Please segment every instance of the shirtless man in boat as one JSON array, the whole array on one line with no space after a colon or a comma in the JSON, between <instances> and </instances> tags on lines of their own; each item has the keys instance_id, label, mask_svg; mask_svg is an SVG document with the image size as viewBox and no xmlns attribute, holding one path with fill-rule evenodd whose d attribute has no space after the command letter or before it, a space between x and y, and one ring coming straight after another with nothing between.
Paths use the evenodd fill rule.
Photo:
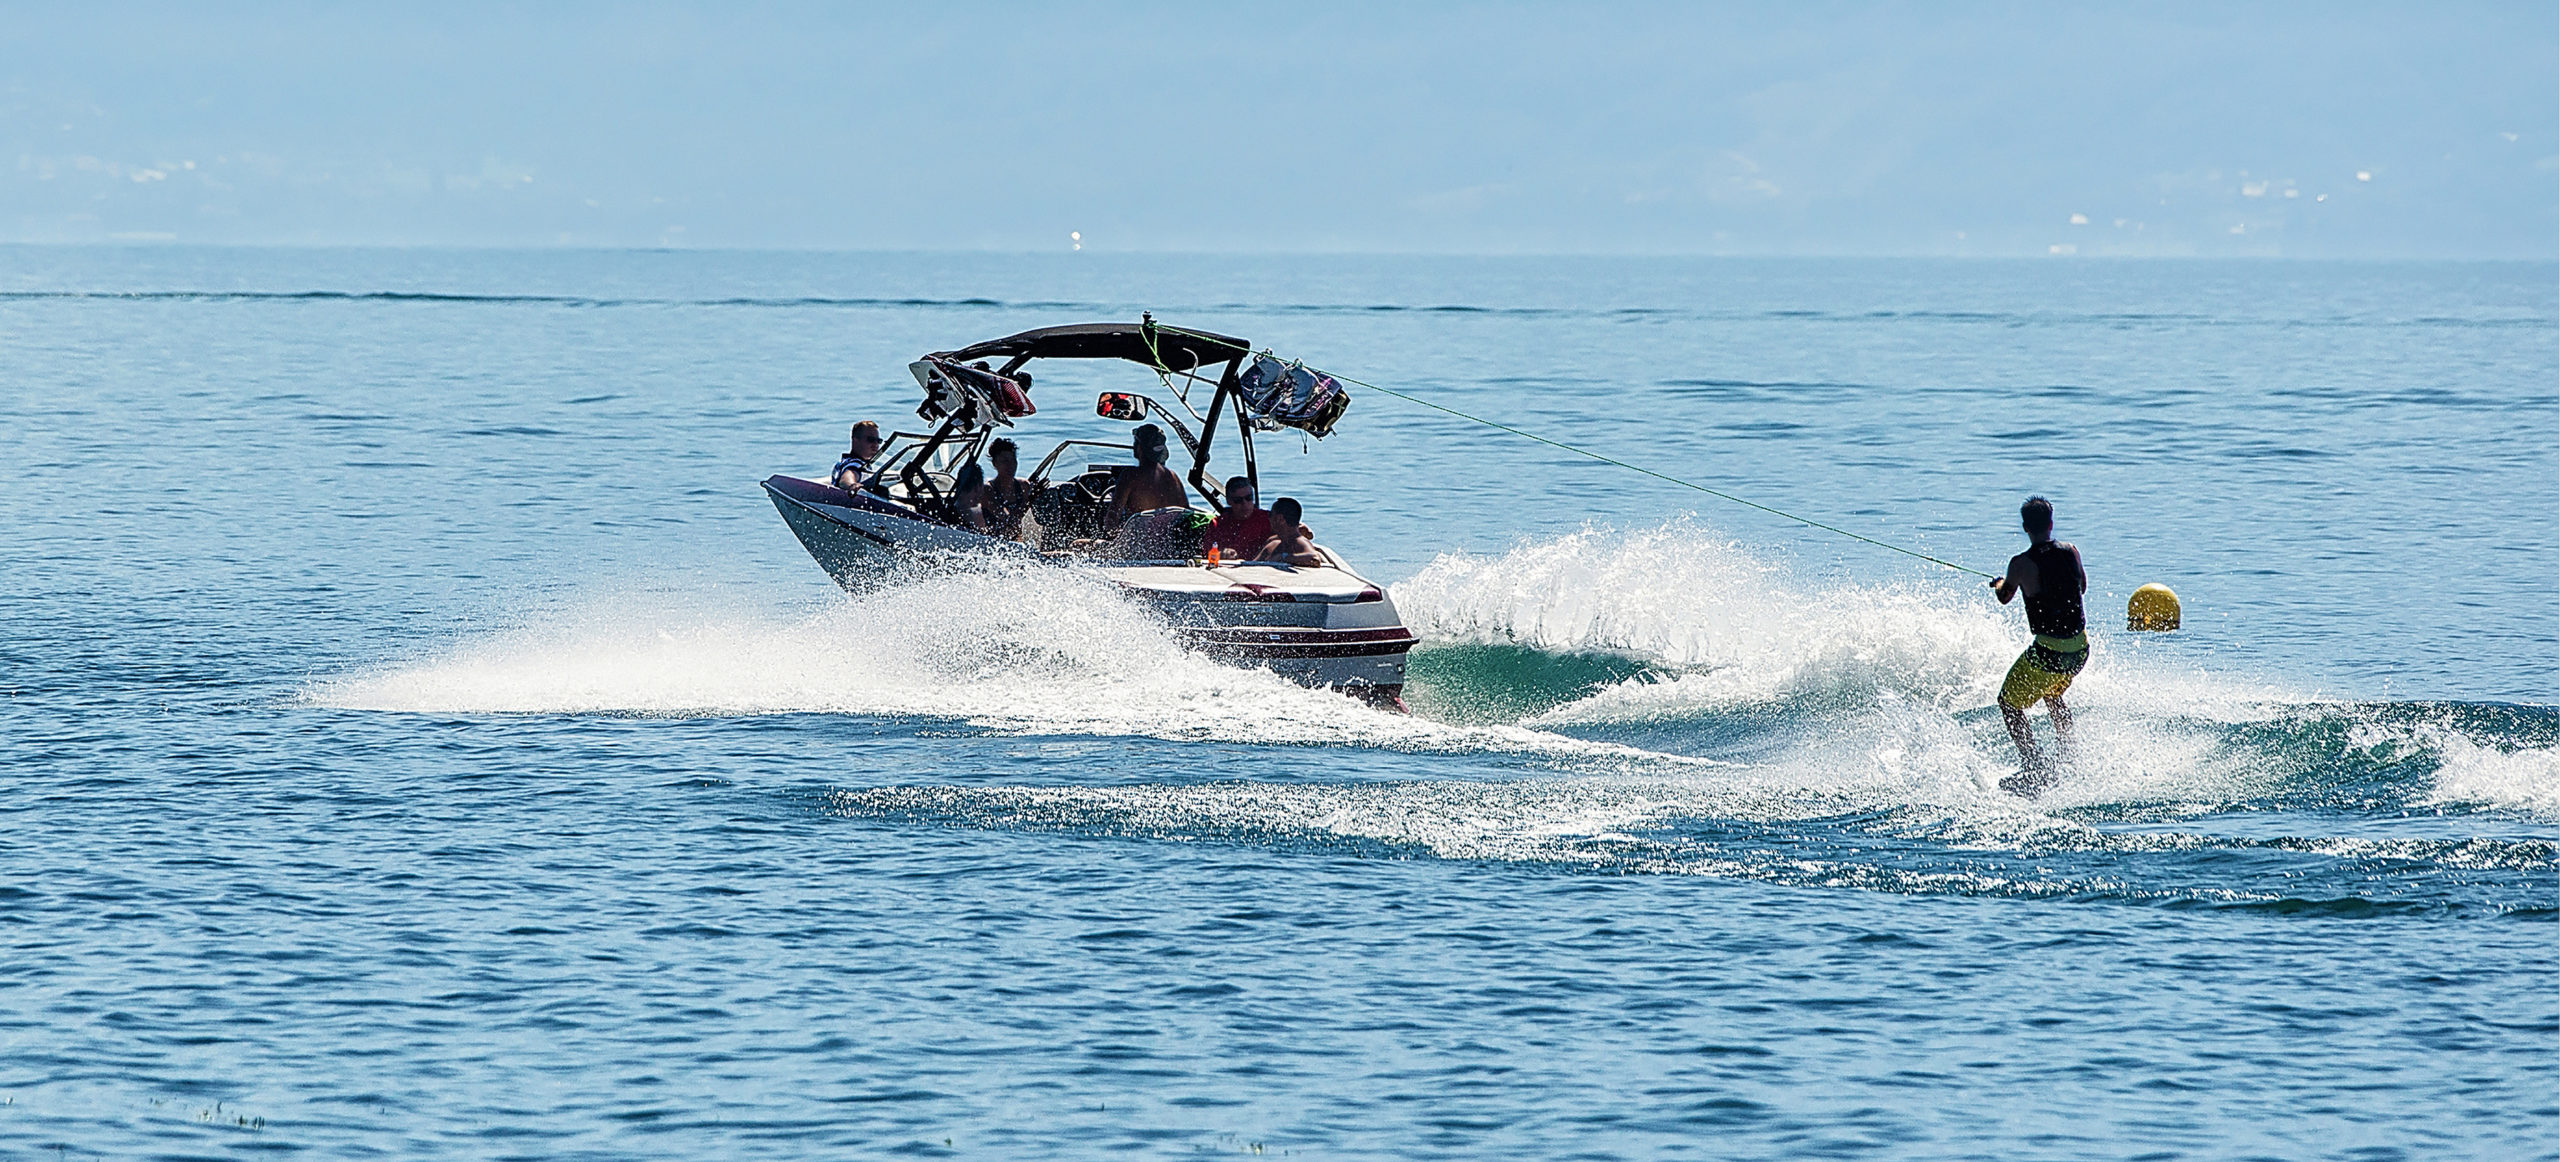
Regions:
<instances>
[{"instance_id":1,"label":"shirtless man in boat","mask_svg":"<svg viewBox=\"0 0 2560 1162\"><path fill-rule=\"evenodd\" d=\"M1135 468L1119 470L1113 505L1115 525L1136 513L1167 507L1186 507L1187 502L1181 482L1166 465L1168 453L1164 431L1153 423L1137 427L1133 435L1133 451L1139 465Z\"/></svg>"},{"instance_id":2,"label":"shirtless man in boat","mask_svg":"<svg viewBox=\"0 0 2560 1162\"><path fill-rule=\"evenodd\" d=\"M2077 546L2052 539L2053 507L2044 497L2034 496L2021 505L2021 521L2032 547L2011 559L2006 575L1989 583L2002 605L2022 594L2033 640L2007 673L1998 698L2003 719L2020 755L2022 770L2001 782L2002 789L2032 798L2057 781L2057 768L2068 764L2073 748L2073 720L2063 696L2090 656L2082 600L2088 582ZM2037 746L2025 712L2038 701L2046 701L2056 737L2055 758L2049 763Z\"/></svg>"},{"instance_id":3,"label":"shirtless man in boat","mask_svg":"<svg viewBox=\"0 0 2560 1162\"><path fill-rule=\"evenodd\" d=\"M1301 522L1302 507L1295 498L1284 497L1274 501L1270 511L1272 535L1257 556L1257 560L1274 561L1298 567L1316 567L1324 564L1323 558L1315 551L1310 533Z\"/></svg>"},{"instance_id":4,"label":"shirtless man in boat","mask_svg":"<svg viewBox=\"0 0 2560 1162\"><path fill-rule=\"evenodd\" d=\"M1010 539L1019 537L1024 516L1030 509L1034 491L1030 483L1017 477L1018 453L1016 444L1010 439L998 438L989 446L989 458L997 474L985 482L985 494L982 504L988 527L998 535Z\"/></svg>"}]
</instances>

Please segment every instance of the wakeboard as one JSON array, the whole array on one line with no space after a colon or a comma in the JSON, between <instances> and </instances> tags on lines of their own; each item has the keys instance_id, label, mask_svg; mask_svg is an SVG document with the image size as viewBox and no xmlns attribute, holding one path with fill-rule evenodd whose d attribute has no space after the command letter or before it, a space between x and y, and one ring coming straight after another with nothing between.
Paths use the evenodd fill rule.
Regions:
<instances>
[{"instance_id":1,"label":"wakeboard","mask_svg":"<svg viewBox=\"0 0 2560 1162\"><path fill-rule=\"evenodd\" d=\"M2057 782L2057 777L2049 770L2033 768L2024 768L2000 780L1999 785L2003 791L2029 799L2037 798Z\"/></svg>"}]
</instances>

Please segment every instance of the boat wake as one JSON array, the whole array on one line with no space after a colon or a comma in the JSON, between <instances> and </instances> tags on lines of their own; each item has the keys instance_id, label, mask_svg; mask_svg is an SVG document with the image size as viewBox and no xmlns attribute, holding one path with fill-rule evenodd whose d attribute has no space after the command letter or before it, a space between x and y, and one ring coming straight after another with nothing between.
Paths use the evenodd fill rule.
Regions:
<instances>
[{"instance_id":1,"label":"boat wake","mask_svg":"<svg viewBox=\"0 0 2560 1162\"><path fill-rule=\"evenodd\" d=\"M984 732L1518 756L1537 777L1618 779L1625 786L1609 818L1655 819L1659 800L1719 818L1765 820L1884 811L1915 818L2050 819L2058 812L2089 822L2195 817L2221 811L2305 808L2365 812L2500 810L2560 819L2560 716L2542 707L2327 701L2203 672L2123 636L2106 638L2077 685L2082 747L2070 780L2028 805L1995 790L2015 758L1990 701L2019 637L2000 609L1955 585L1804 587L1704 530L1679 522L1636 533L1589 530L1492 557L1442 556L1392 592L1424 644L1412 654L1407 717L1193 655L1098 579L999 562L783 614L666 595L602 595L533 623L375 670L313 683L298 700L317 707L439 714L725 716L813 713L950 724ZM1686 779L1667 797L1644 779Z\"/></svg>"},{"instance_id":2,"label":"boat wake","mask_svg":"<svg viewBox=\"0 0 2560 1162\"><path fill-rule=\"evenodd\" d=\"M1710 772L1683 776L1545 777L1506 782L1285 783L1235 782L1177 785L1000 787L939 785L842 788L820 796L820 809L848 818L915 825L1417 858L1536 864L1571 871L1712 876L1810 888L1847 888L1911 894L2112 900L2152 905L2364 916L2417 912L2549 918L2560 845L2537 835L2263 836L2190 828L2127 829L2037 813L2013 800L1983 802L1961 813L1915 805L1874 809Z\"/></svg>"},{"instance_id":3,"label":"boat wake","mask_svg":"<svg viewBox=\"0 0 2560 1162\"><path fill-rule=\"evenodd\" d=\"M1420 710L1456 721L1501 720L1544 731L1658 752L1718 758L1749 772L1726 777L1830 797L1848 811L2012 801L1989 791L2015 758L1992 700L2020 645L2015 617L1964 585L1840 585L1806 591L1732 544L1681 521L1633 534L1593 529L1487 558L1445 554L1393 591L1407 622L1427 644L1412 655L1408 697ZM2097 630L2094 660L2073 685L2080 748L2070 778L2036 805L2119 818L2298 808L2351 810L2501 808L2560 819L2560 714L2545 708L2456 703L2355 702L2307 696L2275 683L2209 673L2164 641Z\"/></svg>"},{"instance_id":4,"label":"boat wake","mask_svg":"<svg viewBox=\"0 0 2560 1162\"><path fill-rule=\"evenodd\" d=\"M314 683L298 699L310 706L410 713L701 717L817 713L958 724L1000 734L1127 736L1251 745L1350 746L1447 753L1498 753L1707 766L1713 759L1653 754L1626 745L1493 722L1455 723L1374 710L1348 697L1199 657L1103 580L1071 572L992 559L976 570L946 572L779 617L768 611L706 609L696 600L653 594L597 596L564 613L388 667Z\"/></svg>"},{"instance_id":5,"label":"boat wake","mask_svg":"<svg viewBox=\"0 0 2560 1162\"><path fill-rule=\"evenodd\" d=\"M1887 692L1947 706L1988 702L1996 680L2019 649L2015 615L1954 586L1871 586L1850 584L1807 590L1736 545L1686 520L1636 532L1590 529L1488 558L1446 553L1392 591L1410 628L1427 641L1523 647L1550 654L1607 655L1643 660L1656 672L1633 677L1675 677L1680 700L1701 706L1759 703L1861 704ZM1656 692L1641 700L1650 707L1665 702Z\"/></svg>"}]
</instances>

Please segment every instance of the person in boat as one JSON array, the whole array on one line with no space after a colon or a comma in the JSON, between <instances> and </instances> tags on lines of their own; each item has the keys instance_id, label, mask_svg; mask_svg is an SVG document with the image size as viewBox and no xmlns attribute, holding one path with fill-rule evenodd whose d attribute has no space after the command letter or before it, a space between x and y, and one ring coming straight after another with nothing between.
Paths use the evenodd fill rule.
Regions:
<instances>
[{"instance_id":1,"label":"person in boat","mask_svg":"<svg viewBox=\"0 0 2560 1162\"><path fill-rule=\"evenodd\" d=\"M962 466L956 474L950 501L950 513L953 523L981 532L989 531L991 523L987 511L989 489L984 470L977 461L971 460Z\"/></svg>"},{"instance_id":2,"label":"person in boat","mask_svg":"<svg viewBox=\"0 0 2560 1162\"><path fill-rule=\"evenodd\" d=\"M1324 565L1322 557L1315 551L1311 534L1301 522L1302 506L1295 498L1284 497L1276 500L1269 511L1272 533L1256 556L1257 560L1278 562L1294 566L1310 567Z\"/></svg>"},{"instance_id":3,"label":"person in boat","mask_svg":"<svg viewBox=\"0 0 2560 1162\"><path fill-rule=\"evenodd\" d=\"M1115 525L1138 513L1166 507L1188 507L1181 482L1166 465L1168 455L1165 433L1156 424L1143 424L1133 433L1133 452L1139 463L1135 469L1120 469L1113 501Z\"/></svg>"},{"instance_id":4,"label":"person in boat","mask_svg":"<svg viewBox=\"0 0 2560 1162\"><path fill-rule=\"evenodd\" d=\"M2006 576L1989 583L2002 605L2022 595L2033 640L2007 673L1998 700L2004 722L2019 752L2022 771L2002 783L2004 789L2033 796L2056 781L2058 768L2068 764L2073 748L2073 721L2063 696L2090 656L2083 609L2087 577L2077 546L2052 539L2053 511L2049 500L2033 495L2021 506L2021 523L2032 544L2010 560ZM2025 712L2040 700L2046 703L2056 738L2054 758L2049 763L2038 747Z\"/></svg>"},{"instance_id":5,"label":"person in boat","mask_svg":"<svg viewBox=\"0 0 2560 1162\"><path fill-rule=\"evenodd\" d=\"M878 458L883 446L877 422L866 420L854 424L851 429L848 451L837 461L830 475L830 482L840 489L850 492L863 490L872 483L872 462Z\"/></svg>"},{"instance_id":6,"label":"person in boat","mask_svg":"<svg viewBox=\"0 0 2560 1162\"><path fill-rule=\"evenodd\" d=\"M1272 518L1269 512L1260 508L1253 484L1247 477L1239 475L1226 480L1224 492L1227 508L1213 520L1203 534L1203 549L1217 549L1222 559L1245 560L1253 558L1272 536Z\"/></svg>"},{"instance_id":7,"label":"person in boat","mask_svg":"<svg viewBox=\"0 0 2560 1162\"><path fill-rule=\"evenodd\" d=\"M1019 536L1023 519L1030 509L1036 492L1029 482L1018 477L1018 447L1011 439L998 438L989 445L989 458L995 468L995 476L986 482L982 507L988 531L1001 537L1014 538Z\"/></svg>"}]
</instances>

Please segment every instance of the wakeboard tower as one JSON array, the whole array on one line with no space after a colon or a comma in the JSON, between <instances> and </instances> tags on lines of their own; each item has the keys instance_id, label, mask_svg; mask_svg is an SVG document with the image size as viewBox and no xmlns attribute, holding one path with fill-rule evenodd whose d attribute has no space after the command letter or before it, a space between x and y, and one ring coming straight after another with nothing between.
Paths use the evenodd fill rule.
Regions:
<instances>
[{"instance_id":1,"label":"wakeboard tower","mask_svg":"<svg viewBox=\"0 0 2560 1162\"><path fill-rule=\"evenodd\" d=\"M821 567L847 591L862 592L916 571L999 557L1095 571L1200 653L1399 708L1412 636L1385 592L1320 544L1317 566L1263 561L1213 561L1201 548L1201 528L1226 507L1219 479L1208 470L1223 420L1234 436L1244 475L1260 490L1253 435L1290 428L1322 440L1348 408L1349 398L1336 379L1228 336L1159 325L1148 315L1137 323L1092 323L1042 328L923 356L908 366L925 397L915 412L927 430L892 432L856 491L825 481L775 474L762 484L785 522ZM1117 489L1136 465L1085 460L1092 455L1136 454L1130 437L1061 438L1027 475L1031 500L1015 535L978 530L961 511L957 479L1000 431L1036 414L1027 365L1039 360L1097 360L1136 364L1152 373L1160 392L1108 391L1098 395L1095 414L1107 422L1164 421L1189 460L1185 482L1208 511L1186 504L1115 518ZM1192 405L1201 390L1210 395L1205 410Z\"/></svg>"}]
</instances>

